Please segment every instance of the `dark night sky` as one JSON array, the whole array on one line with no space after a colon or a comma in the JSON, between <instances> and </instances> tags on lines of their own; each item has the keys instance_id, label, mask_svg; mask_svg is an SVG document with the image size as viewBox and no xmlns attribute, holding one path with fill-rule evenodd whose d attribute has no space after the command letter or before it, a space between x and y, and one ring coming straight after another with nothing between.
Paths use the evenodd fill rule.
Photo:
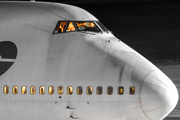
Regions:
<instances>
[{"instance_id":1,"label":"dark night sky","mask_svg":"<svg viewBox=\"0 0 180 120\"><path fill-rule=\"evenodd\" d=\"M136 3L147 2L145 3L154 2L177 2L180 0L36 0L34 1L39 1L54 2L64 2L62 3L67 2L91 2L100 3L104 2L111 3L126 3L131 4L132 3ZM29 0L0 0L1 1L31 1Z\"/></svg>"}]
</instances>

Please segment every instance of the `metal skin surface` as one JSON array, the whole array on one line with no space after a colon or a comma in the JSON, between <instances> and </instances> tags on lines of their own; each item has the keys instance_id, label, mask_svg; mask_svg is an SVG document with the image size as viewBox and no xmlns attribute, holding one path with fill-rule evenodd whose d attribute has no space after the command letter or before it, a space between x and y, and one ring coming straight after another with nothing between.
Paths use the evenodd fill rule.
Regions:
<instances>
[{"instance_id":1,"label":"metal skin surface","mask_svg":"<svg viewBox=\"0 0 180 120\"><path fill-rule=\"evenodd\" d=\"M0 76L0 120L41 120L70 120L74 118L77 118L81 120L125 120L160 120L167 116L177 104L178 96L177 90L171 80L164 75L160 70L131 48L111 34L106 32L93 33L77 32L79 31L56 34L52 34L58 21L96 21L96 18L84 10L70 5L50 3L24 2L0 2L0 42L5 41L11 41L17 46L17 56L13 64L5 73ZM57 93L57 86L64 86L64 95L58 95ZM76 90L77 86L83 86L83 95L77 95ZM86 91L87 86L93 86L93 95L87 95ZM97 86L103 86L103 95L97 95L96 90ZM124 86L124 94L119 96L116 89L120 86ZM48 94L48 86L54 86L56 92L52 95ZM17 85L19 89L19 93L15 95L12 92L12 86ZM36 86L36 95L30 95L30 88L32 85ZM39 86L45 86L45 95L39 95ZM107 95L107 86L113 86L113 95ZM68 96L67 92L67 86L73 86L73 94ZM10 89L8 94L3 94L3 86L8 85ZM27 86L27 94L21 94L21 88L24 84ZM135 95L129 95L129 89L131 86L135 86ZM154 110L163 106L164 109Z\"/></svg>"}]
</instances>

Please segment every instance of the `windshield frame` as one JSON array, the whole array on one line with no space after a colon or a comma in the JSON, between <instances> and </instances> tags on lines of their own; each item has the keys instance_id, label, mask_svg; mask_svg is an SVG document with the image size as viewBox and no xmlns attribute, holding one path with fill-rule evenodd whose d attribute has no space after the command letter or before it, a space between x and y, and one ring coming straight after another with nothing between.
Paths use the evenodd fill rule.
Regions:
<instances>
[{"instance_id":1,"label":"windshield frame","mask_svg":"<svg viewBox=\"0 0 180 120\"><path fill-rule=\"evenodd\" d=\"M63 21L58 21L55 28L53 32L53 34L59 34L73 32L78 32L93 33L100 33L109 31L100 21L86 20L88 21L83 20L79 21L69 20L65 21L67 20L61 20ZM91 31L90 29L88 30L83 29L85 30L82 29L82 30L79 29L76 23L79 22L83 22L81 23L85 22L94 23L94 24L96 28L94 29L97 29L93 31L93 28ZM67 22L64 28L63 32L57 32L57 30L61 22ZM73 31L66 31L68 27L71 22L73 23L75 30Z\"/></svg>"},{"instance_id":2,"label":"windshield frame","mask_svg":"<svg viewBox=\"0 0 180 120\"><path fill-rule=\"evenodd\" d=\"M103 24L99 21L95 21L99 28L101 28L103 32L108 32L109 30L103 25L105 24Z\"/></svg>"}]
</instances>

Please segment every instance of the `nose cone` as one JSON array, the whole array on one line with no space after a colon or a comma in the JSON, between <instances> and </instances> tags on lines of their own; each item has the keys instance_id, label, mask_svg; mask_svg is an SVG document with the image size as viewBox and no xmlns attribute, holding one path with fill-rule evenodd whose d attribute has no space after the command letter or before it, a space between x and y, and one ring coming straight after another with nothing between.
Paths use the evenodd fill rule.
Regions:
<instances>
[{"instance_id":1,"label":"nose cone","mask_svg":"<svg viewBox=\"0 0 180 120\"><path fill-rule=\"evenodd\" d=\"M154 71L147 76L144 81L140 92L140 100L143 112L150 120L161 120L167 116L175 107L178 101L178 92L176 87L169 78L160 71Z\"/></svg>"}]
</instances>

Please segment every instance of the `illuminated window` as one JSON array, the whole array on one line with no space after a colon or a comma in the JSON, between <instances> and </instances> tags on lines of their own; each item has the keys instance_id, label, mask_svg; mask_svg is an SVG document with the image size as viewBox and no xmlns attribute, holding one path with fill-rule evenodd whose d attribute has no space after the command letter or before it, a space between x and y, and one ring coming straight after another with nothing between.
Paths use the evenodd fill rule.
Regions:
<instances>
[{"instance_id":1,"label":"illuminated window","mask_svg":"<svg viewBox=\"0 0 180 120\"><path fill-rule=\"evenodd\" d=\"M92 94L92 88L93 87L89 86L87 88L87 94L90 95Z\"/></svg>"},{"instance_id":2,"label":"illuminated window","mask_svg":"<svg viewBox=\"0 0 180 120\"><path fill-rule=\"evenodd\" d=\"M80 95L82 94L83 88L80 86L78 86L77 89L77 94Z\"/></svg>"},{"instance_id":3,"label":"illuminated window","mask_svg":"<svg viewBox=\"0 0 180 120\"><path fill-rule=\"evenodd\" d=\"M53 86L49 86L49 94L52 95L54 94L54 87Z\"/></svg>"},{"instance_id":4,"label":"illuminated window","mask_svg":"<svg viewBox=\"0 0 180 120\"><path fill-rule=\"evenodd\" d=\"M118 93L119 95L123 95L124 91L124 87L118 87Z\"/></svg>"},{"instance_id":5,"label":"illuminated window","mask_svg":"<svg viewBox=\"0 0 180 120\"><path fill-rule=\"evenodd\" d=\"M9 86L4 86L4 94L8 94L9 92Z\"/></svg>"},{"instance_id":6,"label":"illuminated window","mask_svg":"<svg viewBox=\"0 0 180 120\"><path fill-rule=\"evenodd\" d=\"M26 94L27 93L27 89L26 86L22 86L21 90L22 88L21 92L22 90L22 94Z\"/></svg>"},{"instance_id":7,"label":"illuminated window","mask_svg":"<svg viewBox=\"0 0 180 120\"><path fill-rule=\"evenodd\" d=\"M133 95L135 94L135 87L130 87L130 94Z\"/></svg>"},{"instance_id":8,"label":"illuminated window","mask_svg":"<svg viewBox=\"0 0 180 120\"><path fill-rule=\"evenodd\" d=\"M18 92L18 87L17 86L13 86L13 94L17 94Z\"/></svg>"},{"instance_id":9,"label":"illuminated window","mask_svg":"<svg viewBox=\"0 0 180 120\"><path fill-rule=\"evenodd\" d=\"M96 32L100 32L100 29L96 26L94 22L90 21L92 22L76 22L77 27L79 31L89 31Z\"/></svg>"},{"instance_id":10,"label":"illuminated window","mask_svg":"<svg viewBox=\"0 0 180 120\"><path fill-rule=\"evenodd\" d=\"M73 22L69 22L69 24L66 30L66 32L73 31L75 31L75 28Z\"/></svg>"},{"instance_id":11,"label":"illuminated window","mask_svg":"<svg viewBox=\"0 0 180 120\"><path fill-rule=\"evenodd\" d=\"M67 24L67 22L58 22L58 23L54 32L55 33L60 33L64 32L64 30Z\"/></svg>"},{"instance_id":12,"label":"illuminated window","mask_svg":"<svg viewBox=\"0 0 180 120\"><path fill-rule=\"evenodd\" d=\"M64 87L60 86L58 88L58 94L61 95L63 94L63 88Z\"/></svg>"},{"instance_id":13,"label":"illuminated window","mask_svg":"<svg viewBox=\"0 0 180 120\"><path fill-rule=\"evenodd\" d=\"M31 86L30 90L31 88L31 94L35 94L36 92L36 87L35 86Z\"/></svg>"},{"instance_id":14,"label":"illuminated window","mask_svg":"<svg viewBox=\"0 0 180 120\"><path fill-rule=\"evenodd\" d=\"M110 85L107 89L107 93L108 95L112 95L113 93L113 87L111 86Z\"/></svg>"},{"instance_id":15,"label":"illuminated window","mask_svg":"<svg viewBox=\"0 0 180 120\"><path fill-rule=\"evenodd\" d=\"M67 89L67 91L68 95L72 95L73 93L73 87L71 86L70 85Z\"/></svg>"},{"instance_id":16,"label":"illuminated window","mask_svg":"<svg viewBox=\"0 0 180 120\"><path fill-rule=\"evenodd\" d=\"M102 89L103 91L102 86L98 86L97 89L97 94L100 95L102 94Z\"/></svg>"},{"instance_id":17,"label":"illuminated window","mask_svg":"<svg viewBox=\"0 0 180 120\"><path fill-rule=\"evenodd\" d=\"M40 89L39 90L41 95L43 95L45 92L45 87L44 86L40 86Z\"/></svg>"}]
</instances>

